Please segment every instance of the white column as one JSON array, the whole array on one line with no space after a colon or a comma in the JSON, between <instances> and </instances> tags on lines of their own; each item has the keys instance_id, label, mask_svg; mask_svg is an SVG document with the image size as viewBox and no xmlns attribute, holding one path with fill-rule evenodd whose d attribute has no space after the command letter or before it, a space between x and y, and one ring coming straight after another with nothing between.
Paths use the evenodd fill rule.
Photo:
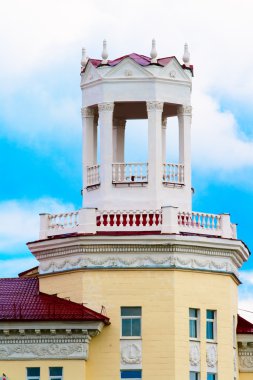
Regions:
<instances>
[{"instance_id":1,"label":"white column","mask_svg":"<svg viewBox=\"0 0 253 380\"><path fill-rule=\"evenodd\" d=\"M162 121L162 163L165 164L166 162L166 138L167 122L167 118L163 118Z\"/></svg>"},{"instance_id":2,"label":"white column","mask_svg":"<svg viewBox=\"0 0 253 380\"><path fill-rule=\"evenodd\" d=\"M101 163L100 167L101 167L100 173L101 179L101 186L105 199L109 195L112 190L112 174L113 152L113 115L114 103L102 103L98 105L99 114L100 134L100 159Z\"/></svg>"},{"instance_id":3,"label":"white column","mask_svg":"<svg viewBox=\"0 0 253 380\"><path fill-rule=\"evenodd\" d=\"M125 139L125 130L126 120L117 118L113 120L113 162L118 163L124 163L124 159Z\"/></svg>"},{"instance_id":4,"label":"white column","mask_svg":"<svg viewBox=\"0 0 253 380\"><path fill-rule=\"evenodd\" d=\"M148 124L148 179L149 187L154 193L153 195L155 199L157 199L158 193L161 186L162 178L162 120L163 102L153 101L151 102L147 102Z\"/></svg>"},{"instance_id":5,"label":"white column","mask_svg":"<svg viewBox=\"0 0 253 380\"><path fill-rule=\"evenodd\" d=\"M97 142L98 144L97 136L98 120L98 115L96 115L94 116L93 127L93 165L96 165L97 163Z\"/></svg>"},{"instance_id":6,"label":"white column","mask_svg":"<svg viewBox=\"0 0 253 380\"><path fill-rule=\"evenodd\" d=\"M122 162L123 163L125 159L125 130L126 120L121 119L118 121L118 125L117 142L117 148L118 146L117 153L117 158L118 162Z\"/></svg>"},{"instance_id":7,"label":"white column","mask_svg":"<svg viewBox=\"0 0 253 380\"><path fill-rule=\"evenodd\" d=\"M88 107L82 107L81 111L82 115L83 135L83 188L85 189L87 185L87 166L92 166L94 163L94 111L92 108Z\"/></svg>"},{"instance_id":8,"label":"white column","mask_svg":"<svg viewBox=\"0 0 253 380\"><path fill-rule=\"evenodd\" d=\"M186 186L191 188L191 129L192 107L190 106L179 106L178 109L179 136L179 163L184 164L184 182Z\"/></svg>"}]
</instances>

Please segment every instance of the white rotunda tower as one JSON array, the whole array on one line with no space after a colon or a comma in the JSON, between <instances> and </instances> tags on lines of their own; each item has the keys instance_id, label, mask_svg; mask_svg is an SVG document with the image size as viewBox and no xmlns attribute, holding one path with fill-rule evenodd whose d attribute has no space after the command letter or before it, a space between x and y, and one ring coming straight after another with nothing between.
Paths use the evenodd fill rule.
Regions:
<instances>
[{"instance_id":1,"label":"white rotunda tower","mask_svg":"<svg viewBox=\"0 0 253 380\"><path fill-rule=\"evenodd\" d=\"M179 210L191 212L191 90L193 69L189 64L189 56L185 45L184 64L180 64L174 56L158 59L154 39L150 58L137 54L129 54L114 60L109 60L105 40L101 60L86 58L85 53L82 62L81 83L82 95L83 145L83 207L93 207L114 210L137 209L141 210L148 209L155 210L165 206L177 206ZM125 131L128 126L128 120L146 120L148 132L148 162L125 162ZM177 115L179 131L179 162L166 162L166 129L171 127L170 118ZM100 146L98 146L98 125L100 130ZM100 150L100 163L98 163L98 150Z\"/></svg>"}]
</instances>

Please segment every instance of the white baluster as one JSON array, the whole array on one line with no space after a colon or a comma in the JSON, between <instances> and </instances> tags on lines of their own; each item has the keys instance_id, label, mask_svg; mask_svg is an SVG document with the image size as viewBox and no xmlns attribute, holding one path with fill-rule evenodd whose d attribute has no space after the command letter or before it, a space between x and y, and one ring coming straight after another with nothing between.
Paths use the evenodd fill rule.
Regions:
<instances>
[{"instance_id":1,"label":"white baluster","mask_svg":"<svg viewBox=\"0 0 253 380\"><path fill-rule=\"evenodd\" d=\"M125 211L121 211L120 214L120 227L123 227L124 217L124 215Z\"/></svg>"},{"instance_id":2,"label":"white baluster","mask_svg":"<svg viewBox=\"0 0 253 380\"><path fill-rule=\"evenodd\" d=\"M128 211L126 214L126 227L129 227L130 225L130 215Z\"/></svg>"},{"instance_id":3,"label":"white baluster","mask_svg":"<svg viewBox=\"0 0 253 380\"><path fill-rule=\"evenodd\" d=\"M139 226L142 227L143 225L143 213L141 210L139 213L140 217L139 224L140 222Z\"/></svg>"},{"instance_id":4,"label":"white baluster","mask_svg":"<svg viewBox=\"0 0 253 380\"><path fill-rule=\"evenodd\" d=\"M133 213L133 226L136 226L136 214L134 210Z\"/></svg>"},{"instance_id":5,"label":"white baluster","mask_svg":"<svg viewBox=\"0 0 253 380\"><path fill-rule=\"evenodd\" d=\"M143 171L143 166L141 163L140 168L140 181L142 182L144 180Z\"/></svg>"}]
</instances>

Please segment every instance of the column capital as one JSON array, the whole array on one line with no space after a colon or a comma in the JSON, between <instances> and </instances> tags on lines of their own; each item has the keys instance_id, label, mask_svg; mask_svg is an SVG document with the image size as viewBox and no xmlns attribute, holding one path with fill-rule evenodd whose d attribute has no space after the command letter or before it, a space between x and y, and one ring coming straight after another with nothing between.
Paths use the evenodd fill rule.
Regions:
<instances>
[{"instance_id":1,"label":"column capital","mask_svg":"<svg viewBox=\"0 0 253 380\"><path fill-rule=\"evenodd\" d=\"M112 102L107 102L103 103L99 103L98 105L99 113L101 112L110 111L112 112L114 108L114 103Z\"/></svg>"},{"instance_id":2,"label":"column capital","mask_svg":"<svg viewBox=\"0 0 253 380\"><path fill-rule=\"evenodd\" d=\"M148 101L146 102L147 106L147 110L148 112L156 110L161 111L163 111L163 104L164 104L163 102L155 101Z\"/></svg>"},{"instance_id":3,"label":"column capital","mask_svg":"<svg viewBox=\"0 0 253 380\"><path fill-rule=\"evenodd\" d=\"M90 117L94 117L94 115L95 113L93 108L89 107L82 107L81 110L82 117L86 117L84 118Z\"/></svg>"},{"instance_id":4,"label":"column capital","mask_svg":"<svg viewBox=\"0 0 253 380\"><path fill-rule=\"evenodd\" d=\"M177 110L178 116L192 116L192 106L190 106L182 105L178 107Z\"/></svg>"},{"instance_id":5,"label":"column capital","mask_svg":"<svg viewBox=\"0 0 253 380\"><path fill-rule=\"evenodd\" d=\"M126 124L126 120L124 119L117 118L113 118L113 126L116 127L125 127Z\"/></svg>"}]
</instances>

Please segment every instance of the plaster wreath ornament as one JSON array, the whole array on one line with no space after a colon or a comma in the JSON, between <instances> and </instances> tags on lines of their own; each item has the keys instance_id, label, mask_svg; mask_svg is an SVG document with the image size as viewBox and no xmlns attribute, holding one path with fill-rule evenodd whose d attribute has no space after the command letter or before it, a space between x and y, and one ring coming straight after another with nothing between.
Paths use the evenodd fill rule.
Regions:
<instances>
[{"instance_id":1,"label":"plaster wreath ornament","mask_svg":"<svg viewBox=\"0 0 253 380\"><path fill-rule=\"evenodd\" d=\"M191 344L189 357L190 363L191 366L196 367L200 364L200 352L199 345L196 343L192 344Z\"/></svg>"},{"instance_id":2,"label":"plaster wreath ornament","mask_svg":"<svg viewBox=\"0 0 253 380\"><path fill-rule=\"evenodd\" d=\"M126 364L140 364L141 362L141 351L137 344L133 343L134 344L129 344L125 347L122 349L121 358L123 363Z\"/></svg>"}]
</instances>

